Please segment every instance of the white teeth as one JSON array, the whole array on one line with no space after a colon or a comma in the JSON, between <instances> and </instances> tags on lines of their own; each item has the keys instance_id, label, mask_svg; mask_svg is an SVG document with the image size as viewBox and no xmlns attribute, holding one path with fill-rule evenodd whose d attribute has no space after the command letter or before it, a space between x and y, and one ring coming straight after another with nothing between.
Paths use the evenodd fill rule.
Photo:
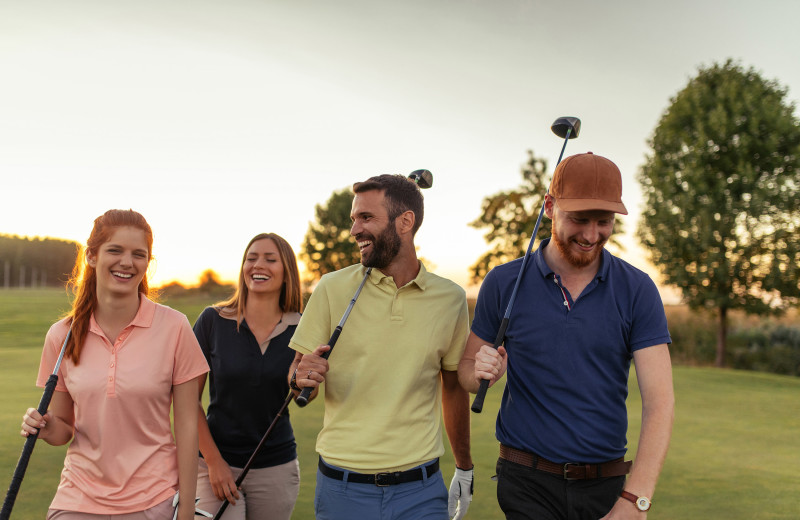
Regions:
<instances>
[{"instance_id":1,"label":"white teeth","mask_svg":"<svg viewBox=\"0 0 800 520\"><path fill-rule=\"evenodd\" d=\"M369 241L360 241L362 242L357 242L359 248L362 248L367 246L371 244L373 242Z\"/></svg>"},{"instance_id":2,"label":"white teeth","mask_svg":"<svg viewBox=\"0 0 800 520\"><path fill-rule=\"evenodd\" d=\"M262 274L253 274L252 277L255 280L266 280L270 279L270 277Z\"/></svg>"},{"instance_id":3,"label":"white teeth","mask_svg":"<svg viewBox=\"0 0 800 520\"><path fill-rule=\"evenodd\" d=\"M129 273L113 272L112 273L113 275L120 278L128 279L132 278L133 275Z\"/></svg>"}]
</instances>

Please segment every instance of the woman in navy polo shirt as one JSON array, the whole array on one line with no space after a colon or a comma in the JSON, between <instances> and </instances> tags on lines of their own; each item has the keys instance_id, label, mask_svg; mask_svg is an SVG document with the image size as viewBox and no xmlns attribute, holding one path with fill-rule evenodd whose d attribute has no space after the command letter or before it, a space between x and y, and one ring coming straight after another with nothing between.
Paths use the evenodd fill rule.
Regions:
<instances>
[{"instance_id":1,"label":"woman in navy polo shirt","mask_svg":"<svg viewBox=\"0 0 800 520\"><path fill-rule=\"evenodd\" d=\"M224 519L290 519L299 490L299 469L294 436L287 411L278 421L238 491L235 481L280 408L289 390L287 374L295 352L287 347L301 315L302 299L296 258L289 244L277 234L265 233L254 237L247 246L242 263L237 290L232 297L204 310L194 324L194 331L210 366L209 381L210 402L206 416L201 407L199 426L200 459L198 478L198 508L215 513L226 498L230 503ZM201 396L205 383L204 376L200 382Z\"/></svg>"}]
</instances>

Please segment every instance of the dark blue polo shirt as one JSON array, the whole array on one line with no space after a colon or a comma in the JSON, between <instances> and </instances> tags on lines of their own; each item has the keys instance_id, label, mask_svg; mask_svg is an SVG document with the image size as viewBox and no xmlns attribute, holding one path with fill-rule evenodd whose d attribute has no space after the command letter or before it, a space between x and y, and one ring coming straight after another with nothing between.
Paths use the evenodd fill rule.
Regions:
<instances>
[{"instance_id":1,"label":"dark blue polo shirt","mask_svg":"<svg viewBox=\"0 0 800 520\"><path fill-rule=\"evenodd\" d=\"M240 468L245 465L282 405L289 391L287 376L295 352L287 346L297 325L292 325L270 340L268 347L263 355L255 337L244 320L236 331L236 321L220 317L216 308L208 307L199 316L194 326L194 331L209 365L209 402L207 418L212 436L223 458L229 465ZM256 468L270 467L291 461L297 457L295 441L287 410L279 419L261 451L251 467Z\"/></svg>"},{"instance_id":2,"label":"dark blue polo shirt","mask_svg":"<svg viewBox=\"0 0 800 520\"><path fill-rule=\"evenodd\" d=\"M639 349L671 342L662 301L655 285L648 275L604 250L597 276L590 282L576 301L556 283L557 277L544 261L543 252L550 240L546 239L529 259L510 318L504 344L508 354L507 382L496 424L496 439L509 446L534 453L555 462L599 463L624 456L626 451L628 375L633 352ZM472 331L489 344L493 343L508 304L522 259L518 259L495 268L486 276L479 293Z\"/></svg>"}]
</instances>

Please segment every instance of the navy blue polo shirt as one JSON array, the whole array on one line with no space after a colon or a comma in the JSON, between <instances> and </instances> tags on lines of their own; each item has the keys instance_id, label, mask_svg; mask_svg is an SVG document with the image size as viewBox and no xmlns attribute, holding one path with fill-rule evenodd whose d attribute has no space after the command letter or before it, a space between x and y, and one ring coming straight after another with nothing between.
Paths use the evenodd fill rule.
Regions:
<instances>
[{"instance_id":1,"label":"navy blue polo shirt","mask_svg":"<svg viewBox=\"0 0 800 520\"><path fill-rule=\"evenodd\" d=\"M271 339L264 355L244 318L237 332L235 320L222 318L216 308L208 307L199 316L194 326L194 332L209 364L209 402L207 419L211 434L224 460L231 466L240 468L245 465L282 405L289 391L287 375L295 353L288 344L296 328L296 322ZM279 419L252 467L259 468L274 466L289 462L297 457L295 440L287 411Z\"/></svg>"},{"instance_id":2,"label":"navy blue polo shirt","mask_svg":"<svg viewBox=\"0 0 800 520\"><path fill-rule=\"evenodd\" d=\"M508 356L507 381L496 425L496 437L502 444L534 453L554 462L598 463L622 457L626 451L628 375L633 352L639 349L671 342L662 301L655 285L648 275L604 250L597 275L576 300L557 284L558 278L545 262L542 250L550 243L547 238L529 259L511 315L504 343ZM472 331L489 344L493 343L505 312L522 262L521 258L495 268L488 273L480 289Z\"/></svg>"}]
</instances>

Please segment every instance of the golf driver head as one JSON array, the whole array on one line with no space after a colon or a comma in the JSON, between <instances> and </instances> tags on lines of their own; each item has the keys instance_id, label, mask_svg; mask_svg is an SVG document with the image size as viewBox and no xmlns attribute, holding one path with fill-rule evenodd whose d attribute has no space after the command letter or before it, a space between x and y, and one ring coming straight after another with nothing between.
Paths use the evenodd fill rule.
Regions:
<instances>
[{"instance_id":1,"label":"golf driver head","mask_svg":"<svg viewBox=\"0 0 800 520\"><path fill-rule=\"evenodd\" d=\"M433 178L432 173L428 170L424 169L420 169L414 171L408 175L408 178L415 182L420 189L427 189L432 187L433 183Z\"/></svg>"},{"instance_id":2,"label":"golf driver head","mask_svg":"<svg viewBox=\"0 0 800 520\"><path fill-rule=\"evenodd\" d=\"M559 117L551 126L551 130L558 136L562 138L567 138L567 132L570 131L569 135L569 139L577 138L580 132L581 120L576 117Z\"/></svg>"}]
</instances>

